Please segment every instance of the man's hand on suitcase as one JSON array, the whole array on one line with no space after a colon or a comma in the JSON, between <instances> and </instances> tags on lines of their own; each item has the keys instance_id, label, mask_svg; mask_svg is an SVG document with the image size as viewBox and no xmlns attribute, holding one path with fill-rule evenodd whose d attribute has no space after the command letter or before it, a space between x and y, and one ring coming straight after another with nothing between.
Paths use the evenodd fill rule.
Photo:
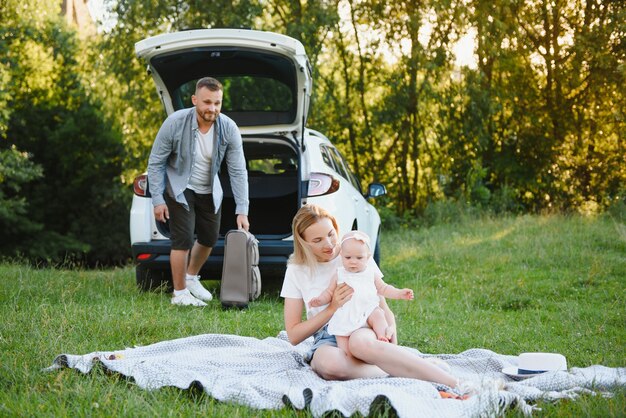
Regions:
<instances>
[{"instance_id":1,"label":"man's hand on suitcase","mask_svg":"<svg viewBox=\"0 0 626 418\"><path fill-rule=\"evenodd\" d=\"M236 220L238 229L244 229L245 231L249 231L249 226L248 216L239 214Z\"/></svg>"}]
</instances>

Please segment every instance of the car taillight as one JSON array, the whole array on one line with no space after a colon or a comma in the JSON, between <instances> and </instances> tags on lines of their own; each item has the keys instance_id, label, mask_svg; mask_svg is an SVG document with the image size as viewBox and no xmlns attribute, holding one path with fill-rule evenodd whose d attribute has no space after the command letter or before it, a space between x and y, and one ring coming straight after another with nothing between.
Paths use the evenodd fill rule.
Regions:
<instances>
[{"instance_id":1,"label":"car taillight","mask_svg":"<svg viewBox=\"0 0 626 418\"><path fill-rule=\"evenodd\" d=\"M141 175L137 177L136 177L133 183L133 189L135 194L139 196L145 197L146 196L147 186L147 175Z\"/></svg>"},{"instance_id":2,"label":"car taillight","mask_svg":"<svg viewBox=\"0 0 626 418\"><path fill-rule=\"evenodd\" d=\"M139 261L144 261L149 259L152 258L152 254L142 253L140 254L138 254L136 258Z\"/></svg>"},{"instance_id":3,"label":"car taillight","mask_svg":"<svg viewBox=\"0 0 626 418\"><path fill-rule=\"evenodd\" d=\"M318 173L311 173L309 184L308 197L319 196L333 193L339 189L340 184L339 180L328 174Z\"/></svg>"}]
</instances>

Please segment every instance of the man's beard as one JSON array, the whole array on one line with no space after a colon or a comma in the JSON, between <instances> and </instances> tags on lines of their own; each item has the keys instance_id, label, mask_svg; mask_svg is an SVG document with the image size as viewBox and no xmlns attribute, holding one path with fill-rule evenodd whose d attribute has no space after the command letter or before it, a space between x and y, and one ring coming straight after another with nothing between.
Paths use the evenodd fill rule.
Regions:
<instances>
[{"instance_id":1,"label":"man's beard","mask_svg":"<svg viewBox=\"0 0 626 418\"><path fill-rule=\"evenodd\" d=\"M217 114L218 113L212 112L204 112L200 114L201 119L205 121L206 122L213 122L216 120Z\"/></svg>"}]
</instances>

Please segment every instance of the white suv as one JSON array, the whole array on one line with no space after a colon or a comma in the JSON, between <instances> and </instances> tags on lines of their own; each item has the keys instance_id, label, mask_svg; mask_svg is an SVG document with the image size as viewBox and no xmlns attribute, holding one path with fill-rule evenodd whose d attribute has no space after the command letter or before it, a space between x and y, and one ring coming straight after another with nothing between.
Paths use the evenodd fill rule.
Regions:
<instances>
[{"instance_id":1,"label":"white suv","mask_svg":"<svg viewBox=\"0 0 626 418\"><path fill-rule=\"evenodd\" d=\"M312 87L311 68L303 46L299 41L281 34L249 30L223 29L204 29L159 35L138 42L135 46L137 56L146 61L167 114L192 105L190 97L194 93L196 80L205 76L216 77L224 86L224 102L221 111L236 121L242 134L249 179L250 219L251 231L259 241L261 272L284 271L288 257L293 251L291 220L302 204L314 203L325 208L338 218L341 233L357 228L368 234L375 245L375 260L379 259L379 238L380 218L376 209L365 199L386 194L385 186L372 182L364 196L359 182L340 153L323 134L305 127ZM138 287L148 290L170 279L169 253L170 246L168 225L155 221L146 175L134 179L134 194L130 216L130 232L133 256L137 264L136 275ZM223 169L220 174L224 192L220 238L203 269L202 277L220 277L223 257L223 235L235 225L234 203L227 170Z\"/></svg>"}]
</instances>

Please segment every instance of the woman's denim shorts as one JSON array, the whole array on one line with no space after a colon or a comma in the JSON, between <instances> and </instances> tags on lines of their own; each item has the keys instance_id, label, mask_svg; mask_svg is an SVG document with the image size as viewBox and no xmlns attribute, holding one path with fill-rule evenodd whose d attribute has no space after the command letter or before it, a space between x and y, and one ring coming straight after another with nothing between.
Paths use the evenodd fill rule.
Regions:
<instances>
[{"instance_id":1,"label":"woman's denim shorts","mask_svg":"<svg viewBox=\"0 0 626 418\"><path fill-rule=\"evenodd\" d=\"M323 327L314 334L314 342L310 350L305 354L304 358L307 363L310 363L316 350L320 347L324 345L331 345L337 348L337 342L335 336L328 333L327 328L327 324Z\"/></svg>"}]
</instances>

